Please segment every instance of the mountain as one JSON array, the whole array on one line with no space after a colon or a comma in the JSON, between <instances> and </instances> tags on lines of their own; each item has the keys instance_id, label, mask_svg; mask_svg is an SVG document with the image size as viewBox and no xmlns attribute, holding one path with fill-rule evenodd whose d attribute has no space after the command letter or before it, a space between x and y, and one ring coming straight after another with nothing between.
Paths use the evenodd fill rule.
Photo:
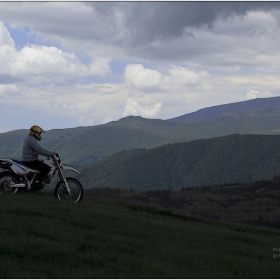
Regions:
<instances>
[{"instance_id":1,"label":"mountain","mask_svg":"<svg viewBox=\"0 0 280 280\"><path fill-rule=\"evenodd\" d=\"M107 157L123 150L138 149L144 148L147 149L158 147L165 144L191 141L197 139L204 139L237 133L242 134L280 134L280 107L266 107L277 103L277 98L265 99L267 103L262 100L255 100L257 104L261 103L263 107L255 108L247 106L248 111L242 111L234 112L230 110L226 113L216 115L212 116L207 119L192 119L182 122L154 119L147 119L139 117L128 117L102 125L61 129L53 129L44 134L41 145L47 149L59 153L65 163L74 165L89 164ZM20 159L24 137L28 134L28 130L17 130L0 134L0 158L11 158ZM244 104L253 104L253 101L245 101ZM223 108L229 107L225 105Z\"/></svg>"},{"instance_id":2,"label":"mountain","mask_svg":"<svg viewBox=\"0 0 280 280\"><path fill-rule=\"evenodd\" d=\"M189 187L216 185L239 182L239 183L270 179L276 174L280 174L280 135L243 135L235 134L235 135L190 141L190 142L170 144L147 150L145 149L135 149L127 151L123 151L92 164L80 167L81 174L79 178L83 183L85 188L101 187L105 187L140 190L150 190L179 189Z\"/></svg>"},{"instance_id":3,"label":"mountain","mask_svg":"<svg viewBox=\"0 0 280 280\"><path fill-rule=\"evenodd\" d=\"M135 148L151 148L168 143L173 143L179 141L188 141L192 139L189 129L183 124L177 124L162 120L145 119L138 117L126 118L103 125L65 129L57 129L51 130L44 134L42 142L40 144L45 148L58 153L69 163L77 165L87 163L91 163L123 150L127 150ZM18 130L0 134L0 158L20 158L24 137L28 134L28 130Z\"/></svg>"},{"instance_id":4,"label":"mountain","mask_svg":"<svg viewBox=\"0 0 280 280\"><path fill-rule=\"evenodd\" d=\"M280 108L280 96L276 97L266 98L258 98L251 100L233 103L215 106L204 108L192 113L186 114L175 118L169 119L169 121L180 122L184 122L190 120L206 120L219 115L232 115L232 113L235 113L243 115L251 111L256 112L259 110L263 110L267 108Z\"/></svg>"}]
</instances>

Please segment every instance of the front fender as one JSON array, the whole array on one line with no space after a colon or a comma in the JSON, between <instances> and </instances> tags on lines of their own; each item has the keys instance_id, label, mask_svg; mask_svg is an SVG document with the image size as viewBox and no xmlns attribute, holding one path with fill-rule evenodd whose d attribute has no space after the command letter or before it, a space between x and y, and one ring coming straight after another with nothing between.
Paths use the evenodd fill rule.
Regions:
<instances>
[{"instance_id":1,"label":"front fender","mask_svg":"<svg viewBox=\"0 0 280 280\"><path fill-rule=\"evenodd\" d=\"M61 164L61 168L64 170L71 170L76 173L78 174L82 174L80 172L73 168L68 166L62 165Z\"/></svg>"}]
</instances>

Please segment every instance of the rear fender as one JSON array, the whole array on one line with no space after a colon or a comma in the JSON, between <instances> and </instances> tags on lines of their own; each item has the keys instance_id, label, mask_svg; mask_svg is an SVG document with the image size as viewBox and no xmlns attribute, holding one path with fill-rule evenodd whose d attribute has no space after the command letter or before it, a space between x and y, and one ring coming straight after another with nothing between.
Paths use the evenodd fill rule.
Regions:
<instances>
[{"instance_id":1,"label":"rear fender","mask_svg":"<svg viewBox=\"0 0 280 280\"><path fill-rule=\"evenodd\" d=\"M16 163L13 163L10 168L11 168L12 171L18 175L25 175L30 171L27 168Z\"/></svg>"},{"instance_id":2,"label":"rear fender","mask_svg":"<svg viewBox=\"0 0 280 280\"><path fill-rule=\"evenodd\" d=\"M18 175L23 176L30 172L37 173L39 173L39 171L29 168L18 163L10 159L0 159L0 164L4 166L3 167L5 166L5 169L11 169L14 173Z\"/></svg>"},{"instance_id":3,"label":"rear fender","mask_svg":"<svg viewBox=\"0 0 280 280\"><path fill-rule=\"evenodd\" d=\"M22 166L14 162L13 160L9 159L0 159L0 163L3 168L12 170L15 174L20 175L25 175L27 172L27 170Z\"/></svg>"}]
</instances>

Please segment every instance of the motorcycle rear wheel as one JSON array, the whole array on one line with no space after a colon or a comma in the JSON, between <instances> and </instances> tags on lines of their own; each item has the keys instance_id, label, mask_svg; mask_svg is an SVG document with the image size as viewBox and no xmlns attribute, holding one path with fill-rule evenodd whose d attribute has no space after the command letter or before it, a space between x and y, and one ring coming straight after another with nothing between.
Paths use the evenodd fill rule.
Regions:
<instances>
[{"instance_id":1,"label":"motorcycle rear wheel","mask_svg":"<svg viewBox=\"0 0 280 280\"><path fill-rule=\"evenodd\" d=\"M17 184L19 181L17 177L10 172L4 172L0 174L0 195L10 195L15 194L18 192L18 188L11 187L13 186L11 185Z\"/></svg>"},{"instance_id":2,"label":"motorcycle rear wheel","mask_svg":"<svg viewBox=\"0 0 280 280\"><path fill-rule=\"evenodd\" d=\"M68 185L70 189L70 193L68 193L67 189L66 189L64 181L59 181L56 186L54 191L55 197L61 201L69 202L73 202L76 203L81 201L83 197L83 189L82 185L77 179L69 177L67 177L66 180Z\"/></svg>"}]
</instances>

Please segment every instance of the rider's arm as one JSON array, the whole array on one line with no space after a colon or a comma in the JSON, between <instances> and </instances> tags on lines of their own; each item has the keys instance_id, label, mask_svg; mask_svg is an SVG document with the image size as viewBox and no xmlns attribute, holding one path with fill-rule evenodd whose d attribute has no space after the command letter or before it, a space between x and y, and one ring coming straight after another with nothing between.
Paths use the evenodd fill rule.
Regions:
<instances>
[{"instance_id":1,"label":"rider's arm","mask_svg":"<svg viewBox=\"0 0 280 280\"><path fill-rule=\"evenodd\" d=\"M53 157L53 152L51 152L47 150L40 146L40 145L36 139L34 137L34 141L32 141L32 148L38 155L42 155L48 157Z\"/></svg>"}]
</instances>

